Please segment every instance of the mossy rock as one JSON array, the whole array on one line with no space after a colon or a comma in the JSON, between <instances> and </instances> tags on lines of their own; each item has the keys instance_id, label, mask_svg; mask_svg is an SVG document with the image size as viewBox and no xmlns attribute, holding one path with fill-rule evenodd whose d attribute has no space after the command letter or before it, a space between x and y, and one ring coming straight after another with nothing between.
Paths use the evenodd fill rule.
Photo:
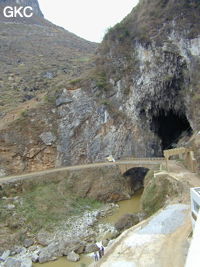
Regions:
<instances>
[{"instance_id":1,"label":"mossy rock","mask_svg":"<svg viewBox=\"0 0 200 267\"><path fill-rule=\"evenodd\" d=\"M151 215L164 206L165 203L168 198L177 196L182 193L183 187L180 182L174 179L167 174L166 173L162 173L158 174L155 176L153 172L154 171L149 171L146 176L145 178L144 185L144 190L142 195L141 202L142 208L145 213L150 216Z\"/></svg>"}]
</instances>

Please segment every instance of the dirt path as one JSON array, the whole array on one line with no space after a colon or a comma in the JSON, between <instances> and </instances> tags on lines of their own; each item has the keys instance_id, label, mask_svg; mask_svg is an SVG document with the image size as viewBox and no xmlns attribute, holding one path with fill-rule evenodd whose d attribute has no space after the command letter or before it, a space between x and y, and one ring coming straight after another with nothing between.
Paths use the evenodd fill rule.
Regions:
<instances>
[{"instance_id":1,"label":"dirt path","mask_svg":"<svg viewBox=\"0 0 200 267\"><path fill-rule=\"evenodd\" d=\"M176 179L183 182L188 183L188 185L190 185L194 187L196 186L200 186L200 176L195 173L193 173L187 169L180 163L173 161L171 162L170 163L169 170L169 174L175 178Z\"/></svg>"},{"instance_id":2,"label":"dirt path","mask_svg":"<svg viewBox=\"0 0 200 267\"><path fill-rule=\"evenodd\" d=\"M167 237L166 241L162 247L159 254L158 253L157 258L160 258L160 266L165 267L182 267L184 266L187 254L188 247L189 245L187 241L188 237L190 234L192 230L191 221L190 215L188 215L185 224L181 227L174 233Z\"/></svg>"},{"instance_id":3,"label":"dirt path","mask_svg":"<svg viewBox=\"0 0 200 267\"><path fill-rule=\"evenodd\" d=\"M74 170L90 168L94 168L106 166L110 166L121 165L132 164L136 166L139 165L157 165L161 163L163 161L161 160L146 160L142 161L136 160L120 160L122 161L111 162L107 162L95 163L80 165L70 166L58 168L55 168L42 171L27 173L28 174L23 174L8 176L0 178L0 184L4 183L11 182L18 180L22 180L27 179L34 176L34 177L39 175L57 172L60 171Z\"/></svg>"}]
</instances>

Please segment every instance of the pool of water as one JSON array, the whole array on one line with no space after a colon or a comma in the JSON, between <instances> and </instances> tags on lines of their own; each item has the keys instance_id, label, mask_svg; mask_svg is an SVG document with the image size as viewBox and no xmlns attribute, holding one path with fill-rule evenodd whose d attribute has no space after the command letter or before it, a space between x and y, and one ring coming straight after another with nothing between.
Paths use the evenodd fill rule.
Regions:
<instances>
[{"instance_id":1,"label":"pool of water","mask_svg":"<svg viewBox=\"0 0 200 267\"><path fill-rule=\"evenodd\" d=\"M92 257L86 256L85 257L84 255L80 257L80 261L78 262L70 262L65 258L67 257L62 257L55 261L50 262L41 264L38 263L33 265L35 267L85 267L89 265L89 264L93 262L93 261Z\"/></svg>"},{"instance_id":2,"label":"pool of water","mask_svg":"<svg viewBox=\"0 0 200 267\"><path fill-rule=\"evenodd\" d=\"M140 205L140 201L142 193L142 190L141 190L137 192L136 192L132 198L128 200L124 200L117 203L119 206L119 208L111 215L104 218L99 221L102 223L108 223L115 224L124 214L131 213L135 213L140 212L141 208Z\"/></svg>"},{"instance_id":3,"label":"pool of water","mask_svg":"<svg viewBox=\"0 0 200 267\"><path fill-rule=\"evenodd\" d=\"M140 199L142 194L142 190L139 190L131 199L118 202L119 208L116 209L113 213L113 214L101 219L99 223L109 223L113 224L117 222L124 214L129 213L135 213L140 211ZM56 261L40 264L39 263L32 265L35 267L82 267L87 266L91 263L93 262L93 258L85 255L82 255L80 261L75 263L67 261L66 257L62 257Z\"/></svg>"}]
</instances>

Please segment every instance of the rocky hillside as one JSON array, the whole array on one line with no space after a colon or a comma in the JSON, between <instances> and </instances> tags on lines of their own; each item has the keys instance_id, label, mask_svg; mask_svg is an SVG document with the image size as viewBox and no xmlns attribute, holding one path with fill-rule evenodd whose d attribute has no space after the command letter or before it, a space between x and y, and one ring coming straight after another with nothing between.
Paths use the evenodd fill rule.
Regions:
<instances>
[{"instance_id":1,"label":"rocky hillside","mask_svg":"<svg viewBox=\"0 0 200 267\"><path fill-rule=\"evenodd\" d=\"M128 156L143 157L158 156L162 155L162 150L173 147L184 136L185 143L182 145L187 145L187 140L193 132L198 133L200 126L200 84L198 75L200 68L200 35L199 18L200 2L195 0L186 1L162 0L141 0L137 7L121 22L108 32L98 50L95 67L90 72L89 76L69 81L63 72L71 70L70 57L63 61L63 49L55 49L51 41L51 34L46 37L49 43L48 49L50 57L45 61L38 52L41 48L37 33L36 51L37 55L34 60L41 61L39 75L33 71L30 80L38 78L37 83L31 84L32 92L37 91L37 85L50 88L60 87L52 81L58 82L55 76L60 73L66 82L61 82L60 90L54 95L50 97L48 105L44 104L40 108L36 108L35 104L18 120L9 125L9 131L4 127L0 134L2 173L18 172L63 165L67 165L104 160L106 155L111 154L116 158ZM25 88L15 76L9 75L9 79L22 91L29 95L29 89ZM20 74L24 69L23 60L15 65ZM56 59L60 59L58 65L53 63L54 59L54 54ZM87 61L87 57L80 58L76 61ZM77 67L72 69L77 73ZM198 154L199 148L194 152ZM11 97L7 96L10 102Z\"/></svg>"},{"instance_id":2,"label":"rocky hillside","mask_svg":"<svg viewBox=\"0 0 200 267\"><path fill-rule=\"evenodd\" d=\"M41 18L43 18L43 15L41 11L37 0L0 0L0 5L2 9L7 6L12 6L12 7L16 6L18 7L22 6L24 7L29 6L33 8L34 17ZM5 21L9 22L9 20L3 16L3 13L1 13L1 21ZM17 17L16 20L17 21L19 22L19 17ZM14 22L14 17L13 20Z\"/></svg>"},{"instance_id":3,"label":"rocky hillside","mask_svg":"<svg viewBox=\"0 0 200 267\"><path fill-rule=\"evenodd\" d=\"M20 103L31 99L41 93L54 91L65 84L67 80L72 80L81 75L82 71L90 64L90 56L95 52L96 44L85 40L61 28L56 26L44 19L36 0L30 1L0 1L0 9L3 10L3 7L8 5L15 6L24 6L28 5L33 7L34 16L30 18L5 18L1 11L0 22L0 58L1 62L0 71L1 75L0 86L1 99L0 100L0 112L12 108Z\"/></svg>"},{"instance_id":4,"label":"rocky hillside","mask_svg":"<svg viewBox=\"0 0 200 267\"><path fill-rule=\"evenodd\" d=\"M199 11L200 5L199 1L173 1L156 0L152 1L141 1L124 20L109 31L100 46L95 70L90 87L90 96L84 90L71 93L67 90L61 95L64 104L57 109L62 118L59 125L59 134L61 145L59 149L59 156L62 164L70 164L69 157L73 163L77 159L97 160L102 159L107 154L113 154L115 158L131 155L138 157L162 155L162 150L173 147L182 136L190 136L193 131L199 131L200 123L199 115L200 89L198 74L200 66ZM76 93L82 100L82 112L77 112ZM65 105L64 99L72 99ZM68 117L68 108L72 114Z\"/></svg>"}]
</instances>

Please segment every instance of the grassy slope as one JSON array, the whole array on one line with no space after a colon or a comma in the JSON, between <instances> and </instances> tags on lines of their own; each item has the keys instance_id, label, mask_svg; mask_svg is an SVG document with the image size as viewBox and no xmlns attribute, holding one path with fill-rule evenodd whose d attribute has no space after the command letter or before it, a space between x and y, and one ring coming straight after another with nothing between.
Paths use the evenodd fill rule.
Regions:
<instances>
[{"instance_id":1,"label":"grassy slope","mask_svg":"<svg viewBox=\"0 0 200 267\"><path fill-rule=\"evenodd\" d=\"M4 22L0 24L0 97L0 112L4 111L19 105L19 103L37 95L38 93L55 91L56 89L63 88L69 80L73 80L90 67L90 60L95 50L97 45L81 38L61 28L56 26L41 18L38 17L28 23L8 23Z\"/></svg>"},{"instance_id":2,"label":"grassy slope","mask_svg":"<svg viewBox=\"0 0 200 267\"><path fill-rule=\"evenodd\" d=\"M18 195L18 200L9 200L5 199L0 202L0 224L6 224L11 230L18 231L23 227L28 227L31 232L38 232L41 228L47 230L52 230L56 226L58 227L65 220L70 216L75 215L80 215L86 210L92 210L101 206L100 202L86 198L82 198L78 197L70 192L67 187L63 188L60 184L54 183L48 183L50 184L40 185L34 186L30 192L26 192ZM12 215L14 211L4 208L7 203L11 204L11 201L15 206L15 215Z\"/></svg>"}]
</instances>

